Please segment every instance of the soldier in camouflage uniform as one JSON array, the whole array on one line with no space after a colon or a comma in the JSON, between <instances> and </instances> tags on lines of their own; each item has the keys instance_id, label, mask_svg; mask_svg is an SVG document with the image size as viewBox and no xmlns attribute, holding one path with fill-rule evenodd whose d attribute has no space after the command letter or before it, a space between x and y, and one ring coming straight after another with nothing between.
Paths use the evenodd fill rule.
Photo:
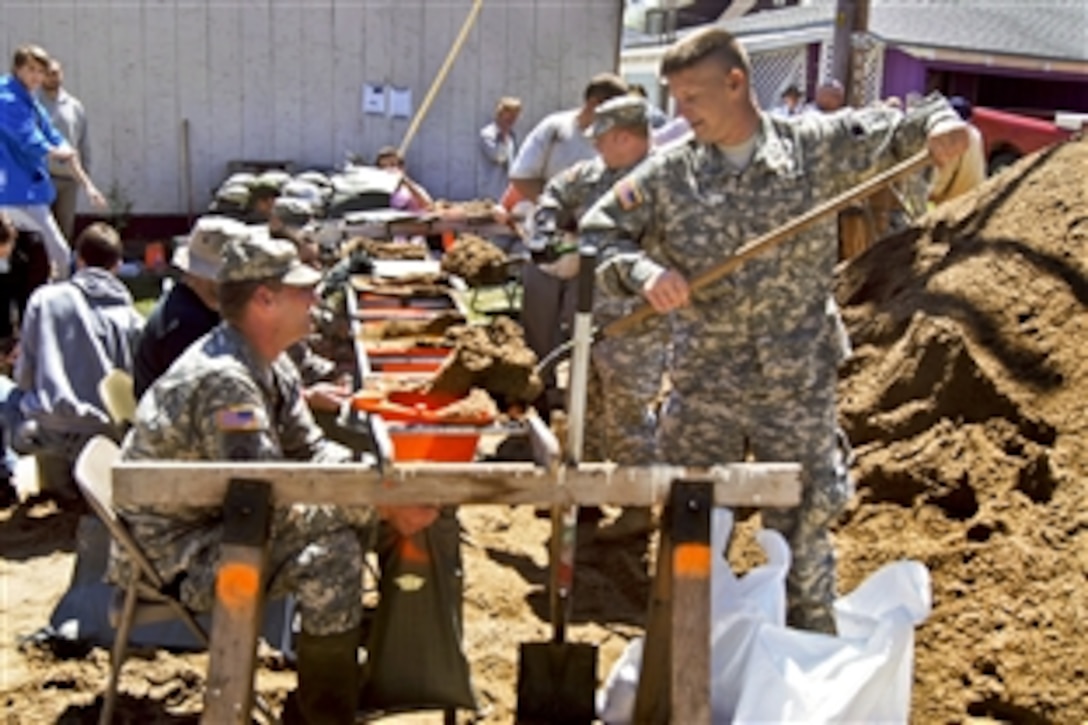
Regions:
<instances>
[{"instance_id":1,"label":"soldier in camouflage uniform","mask_svg":"<svg viewBox=\"0 0 1088 725\"><path fill-rule=\"evenodd\" d=\"M629 465L647 465L659 460L655 404L660 393L669 341L665 317L648 320L638 331L626 337L604 340L593 346L586 407L594 423L585 427L585 460L610 460ZM594 120L585 134L593 139L598 155L590 160L579 162L550 180L540 198L534 220L536 229L551 229L563 235L575 232L579 217L616 182L650 154L651 145L647 104L638 97L623 96L606 101L595 109ZM594 301L594 323L601 327L631 312L639 301L629 296L597 294ZM601 532L605 538L644 532L650 523L649 510L641 507L627 510L618 524ZM541 270L567 279L577 274L577 243L565 245L557 241L560 251L570 251L551 264L541 264Z\"/></svg>"},{"instance_id":2,"label":"soldier in camouflage uniform","mask_svg":"<svg viewBox=\"0 0 1088 725\"><path fill-rule=\"evenodd\" d=\"M763 523L784 533L795 558L788 580L791 625L833 632L834 556L828 529L850 496L848 479L836 474L835 415L836 356L835 316L828 306L837 247L833 220L817 225L722 280L693 293L686 280L726 259L746 243L927 145L938 165L957 158L967 143L963 126L945 101L937 96L905 116L886 109L846 110L837 115L779 119L760 111L752 95L748 58L729 32L714 28L684 38L667 51L661 66L681 115L690 122L694 136L662 151L615 185L581 220L584 241L604 250L598 283L613 292L644 296L660 313L678 309L687 334L675 338L670 372L674 384L662 419L661 446L671 463L705 465L744 460L748 454L762 461L799 461L803 467L803 501L797 509L764 510ZM640 252L629 251L633 239L642 245Z\"/></svg>"},{"instance_id":3,"label":"soldier in camouflage uniform","mask_svg":"<svg viewBox=\"0 0 1088 725\"><path fill-rule=\"evenodd\" d=\"M226 240L219 277L222 324L194 343L141 399L134 426L122 449L125 460L247 460L346 461L351 452L325 439L315 424L301 395L299 374L283 351L307 333L318 272L300 263L293 245L252 230ZM370 509L296 504L275 510L269 538L268 592L273 596L294 593L298 600L302 631L298 641L299 693L292 701L293 714L305 722L353 722L357 695L356 681L347 674L355 670L361 613L363 555L357 533L374 519ZM165 581L176 583L185 604L200 612L212 609L222 520L221 510L177 506L122 511L121 515ZM383 511L390 524L401 533L412 534L432 522L436 512L422 507ZM114 574L128 563L117 558L111 564Z\"/></svg>"}]
</instances>

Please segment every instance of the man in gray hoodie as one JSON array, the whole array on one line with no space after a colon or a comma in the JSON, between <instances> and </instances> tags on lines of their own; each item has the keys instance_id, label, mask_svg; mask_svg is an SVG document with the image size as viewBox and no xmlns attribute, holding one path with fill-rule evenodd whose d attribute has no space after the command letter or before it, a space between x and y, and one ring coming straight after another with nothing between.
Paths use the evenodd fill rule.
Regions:
<instances>
[{"instance_id":1,"label":"man in gray hoodie","mask_svg":"<svg viewBox=\"0 0 1088 725\"><path fill-rule=\"evenodd\" d=\"M99 395L98 383L113 367L132 373L134 348L144 321L134 308L132 296L115 274L122 260L122 246L118 233L106 223L95 223L86 228L76 240L77 271L69 280L39 287L30 298L21 329L20 350L15 369L15 400L11 400L21 420L14 437L17 449L37 454L41 491L63 503L80 499L72 477L72 466L85 442L97 433L120 437Z\"/></svg>"}]
</instances>

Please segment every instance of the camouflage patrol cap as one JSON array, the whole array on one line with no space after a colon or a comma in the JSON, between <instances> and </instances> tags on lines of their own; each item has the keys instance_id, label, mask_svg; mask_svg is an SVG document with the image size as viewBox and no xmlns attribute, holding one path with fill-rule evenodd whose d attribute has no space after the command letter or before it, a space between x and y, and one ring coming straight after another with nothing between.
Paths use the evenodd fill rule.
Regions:
<instances>
[{"instance_id":1,"label":"camouflage patrol cap","mask_svg":"<svg viewBox=\"0 0 1088 725\"><path fill-rule=\"evenodd\" d=\"M289 241L269 238L266 229L247 227L248 234L227 240L223 250L223 263L218 276L219 283L247 281L276 280L291 286L312 287L321 280L321 273L301 262L295 245Z\"/></svg>"},{"instance_id":2,"label":"camouflage patrol cap","mask_svg":"<svg viewBox=\"0 0 1088 725\"><path fill-rule=\"evenodd\" d=\"M215 281L222 265L222 249L227 240L246 236L248 232L247 226L236 220L221 216L206 216L197 220L186 244L177 248L172 259L174 266L196 277Z\"/></svg>"},{"instance_id":3,"label":"camouflage patrol cap","mask_svg":"<svg viewBox=\"0 0 1088 725\"><path fill-rule=\"evenodd\" d=\"M649 128L649 116L647 103L644 99L632 96L621 96L607 101L596 107L593 121L587 129L584 135L594 138L617 126L633 128Z\"/></svg>"},{"instance_id":4,"label":"camouflage patrol cap","mask_svg":"<svg viewBox=\"0 0 1088 725\"><path fill-rule=\"evenodd\" d=\"M303 198L280 196L274 201L271 214L286 225L293 227L303 227L313 219L314 213L313 204Z\"/></svg>"},{"instance_id":5,"label":"camouflage patrol cap","mask_svg":"<svg viewBox=\"0 0 1088 725\"><path fill-rule=\"evenodd\" d=\"M285 171L277 169L270 169L259 174L249 185L251 190L266 189L273 190L277 192L291 179L290 174Z\"/></svg>"},{"instance_id":6,"label":"camouflage patrol cap","mask_svg":"<svg viewBox=\"0 0 1088 725\"><path fill-rule=\"evenodd\" d=\"M222 185L216 192L215 197L216 202L223 203L239 207L244 207L249 203L250 192L248 186L235 182Z\"/></svg>"}]
</instances>

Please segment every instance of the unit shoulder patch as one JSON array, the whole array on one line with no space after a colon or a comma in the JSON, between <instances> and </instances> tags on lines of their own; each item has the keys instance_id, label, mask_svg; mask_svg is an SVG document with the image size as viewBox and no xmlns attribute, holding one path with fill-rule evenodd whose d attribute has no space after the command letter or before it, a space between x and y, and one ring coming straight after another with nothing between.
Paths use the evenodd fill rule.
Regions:
<instances>
[{"instance_id":1,"label":"unit shoulder patch","mask_svg":"<svg viewBox=\"0 0 1088 725\"><path fill-rule=\"evenodd\" d=\"M625 178L616 183L613 187L613 192L620 207L625 210L631 210L641 205L644 201L644 194L642 189L638 182L629 178Z\"/></svg>"},{"instance_id":2,"label":"unit shoulder patch","mask_svg":"<svg viewBox=\"0 0 1088 725\"><path fill-rule=\"evenodd\" d=\"M226 407L216 411L214 415L216 428L221 432L252 432L264 430L267 426L265 411L257 405L247 405L243 404Z\"/></svg>"}]
</instances>

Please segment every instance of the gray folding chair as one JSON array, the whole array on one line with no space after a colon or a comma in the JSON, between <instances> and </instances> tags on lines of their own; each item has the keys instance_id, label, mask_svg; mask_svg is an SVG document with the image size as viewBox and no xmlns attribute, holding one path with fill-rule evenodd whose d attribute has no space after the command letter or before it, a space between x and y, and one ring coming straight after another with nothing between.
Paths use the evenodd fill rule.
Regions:
<instances>
[{"instance_id":1,"label":"gray folding chair","mask_svg":"<svg viewBox=\"0 0 1088 725\"><path fill-rule=\"evenodd\" d=\"M129 637L134 626L178 618L187 625L203 648L208 648L208 635L189 609L174 596L165 591L165 584L123 522L113 508L111 468L120 458L120 450L116 443L101 434L88 441L77 459L74 477L89 506L108 529L113 540L123 549L130 564L128 580L121 585L123 600L119 614L116 607L111 607L110 623L116 630L111 656L110 676L99 721L99 725L108 725L112 720L116 704L120 672L125 660ZM263 699L258 696L254 705L270 722L275 720Z\"/></svg>"}]
</instances>

